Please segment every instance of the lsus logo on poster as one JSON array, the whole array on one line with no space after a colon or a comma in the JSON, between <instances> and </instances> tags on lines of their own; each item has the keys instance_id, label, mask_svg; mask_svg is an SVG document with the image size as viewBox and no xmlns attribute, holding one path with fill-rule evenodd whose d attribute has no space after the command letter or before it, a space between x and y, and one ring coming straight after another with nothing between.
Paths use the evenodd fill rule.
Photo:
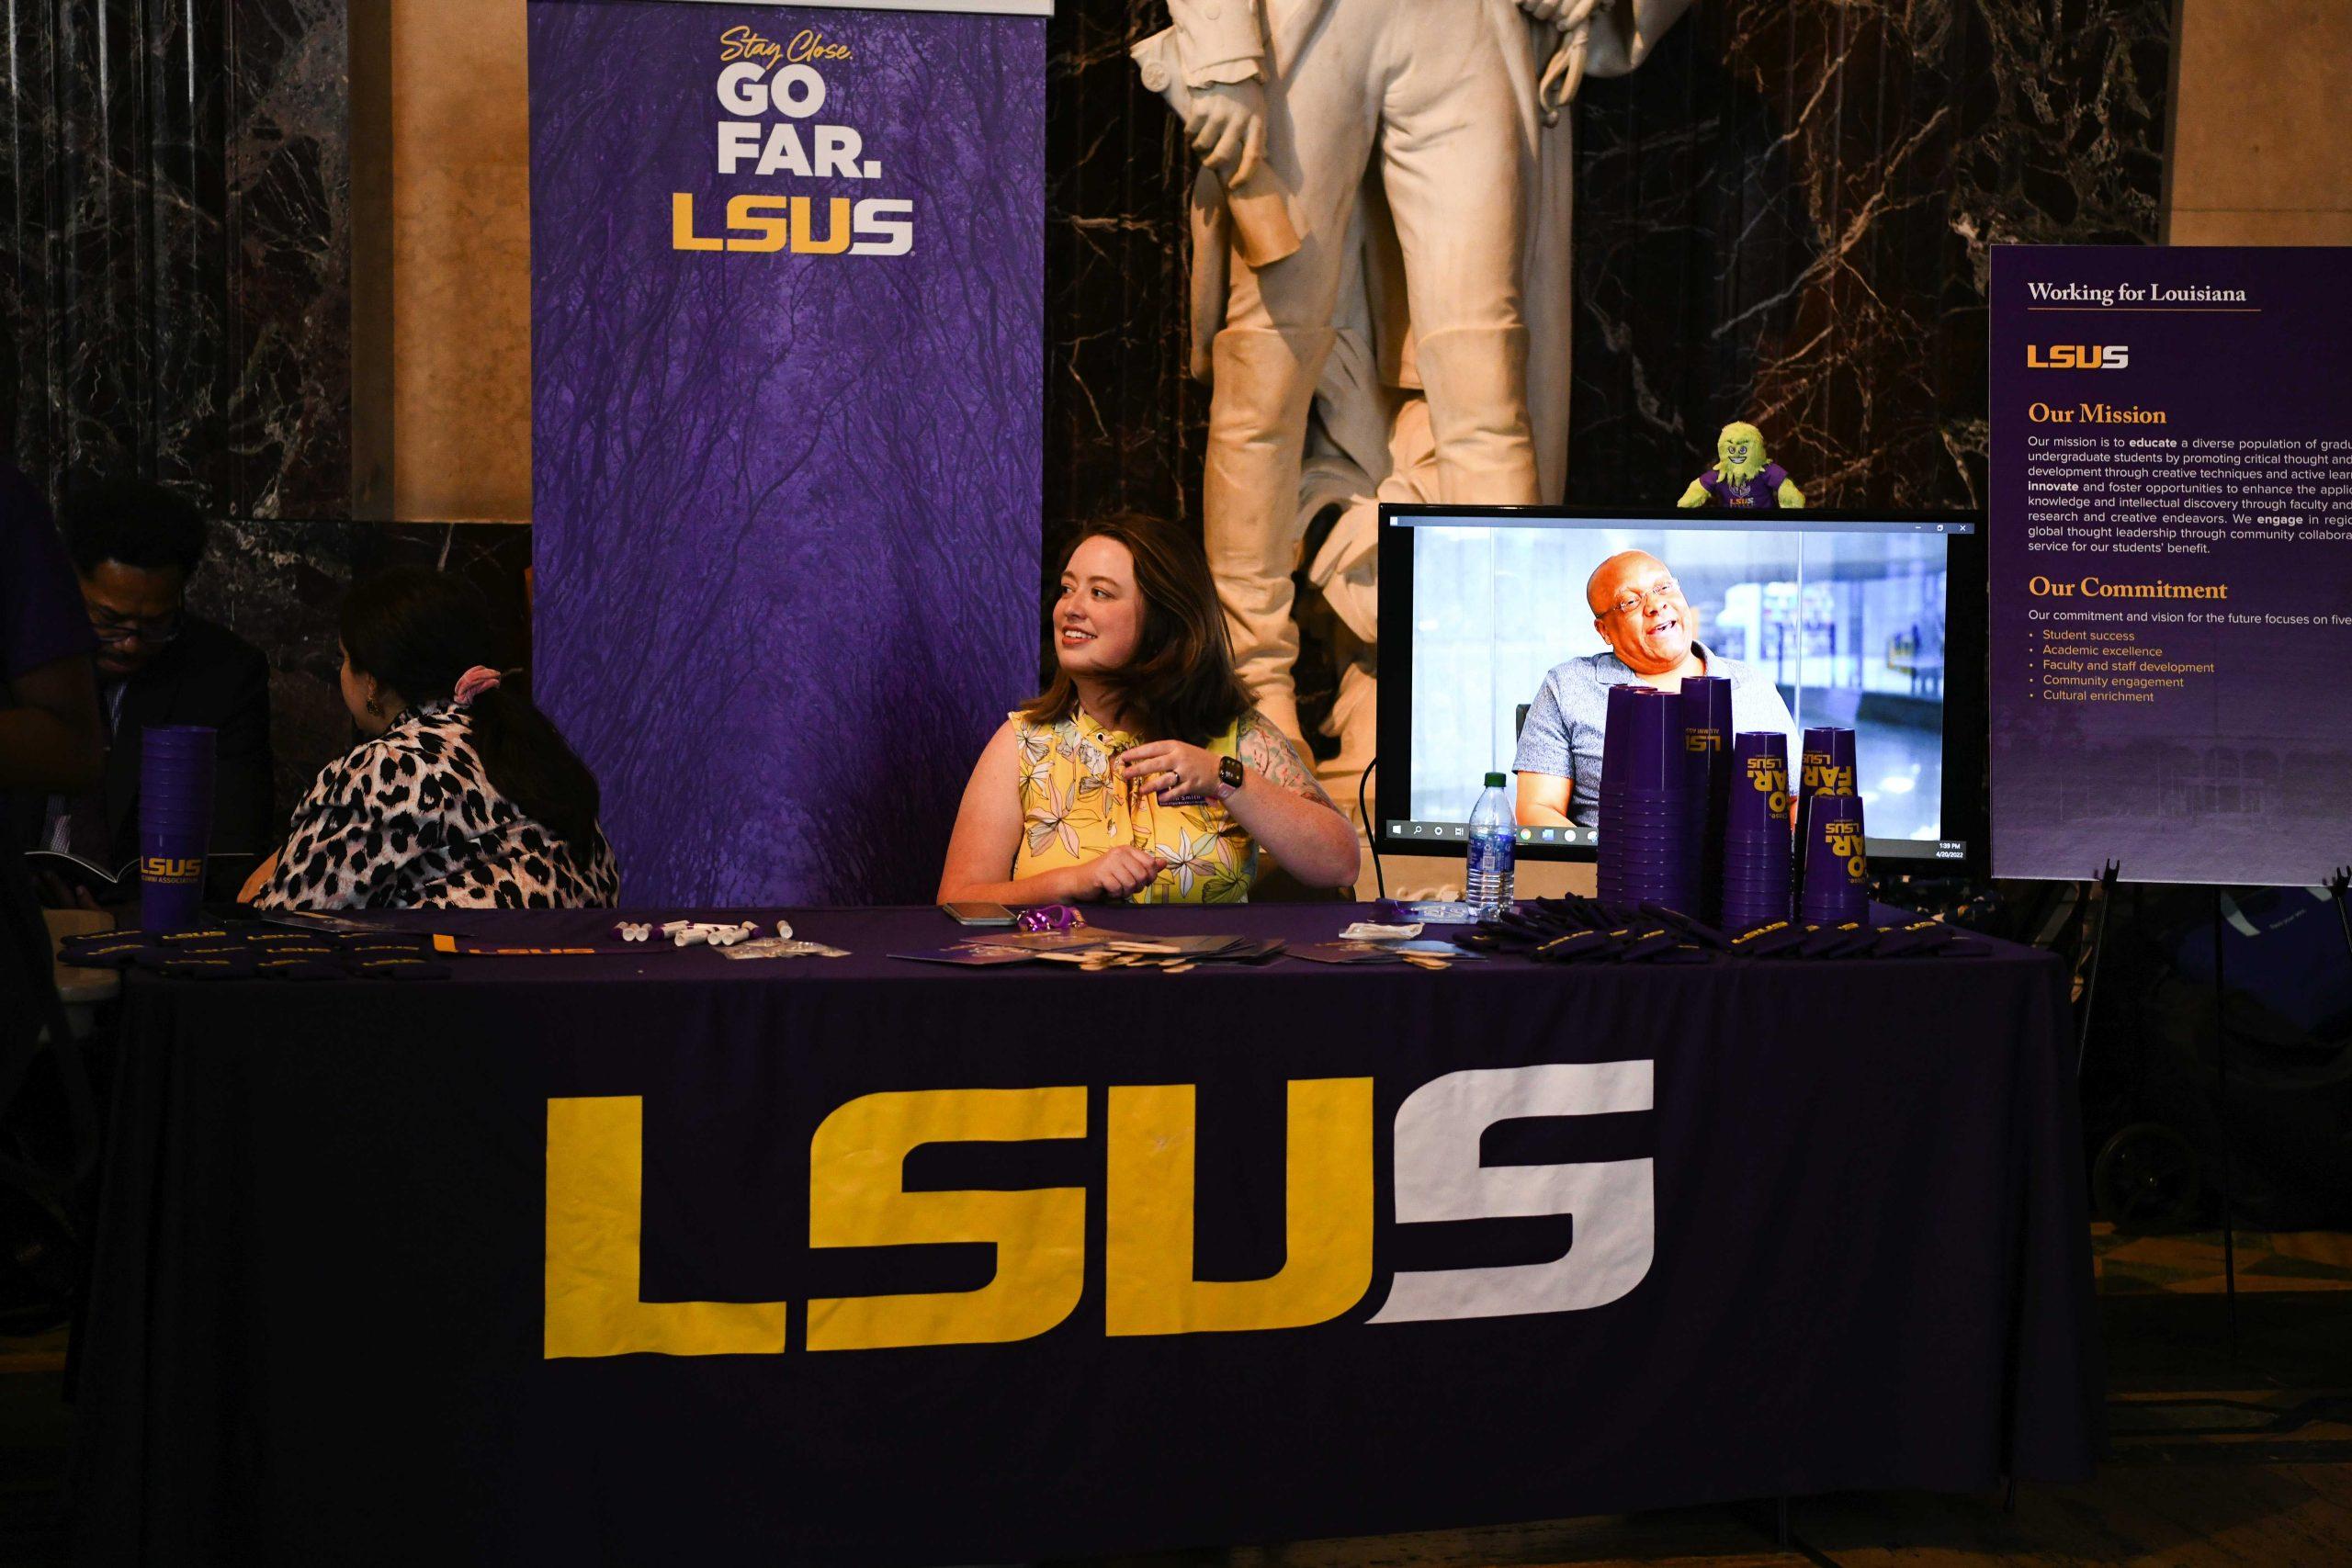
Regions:
<instances>
[{"instance_id":1,"label":"lsus logo on poster","mask_svg":"<svg viewBox=\"0 0 2352 1568\"><path fill-rule=\"evenodd\" d=\"M2040 369L2122 369L2129 367L2129 345L2098 345L2057 344L2046 346L2030 344L2027 348L2027 367Z\"/></svg>"},{"instance_id":2,"label":"lsus logo on poster","mask_svg":"<svg viewBox=\"0 0 2352 1568\"><path fill-rule=\"evenodd\" d=\"M831 89L812 62L854 60L854 49L808 28L780 44L744 26L722 33L716 97L728 117L717 122L717 171L721 175L791 181L873 180L882 177L882 163L864 155L863 137L854 126L822 123L801 126L823 110ZM672 246L674 251L766 254L896 256L912 252L914 203L908 199L806 195L769 190L735 194L725 203L723 232L705 233L695 193L673 192Z\"/></svg>"},{"instance_id":3,"label":"lsus logo on poster","mask_svg":"<svg viewBox=\"0 0 2352 1568\"><path fill-rule=\"evenodd\" d=\"M1088 1188L908 1191L903 1176L909 1154L924 1145L1087 1139L1090 1090L1072 1085L1031 1089L919 1089L866 1094L834 1109L815 1130L809 1151L808 1241L813 1248L879 1248L983 1243L994 1248L993 1276L977 1290L810 1299L803 1348L819 1351L1013 1342L1046 1334L1077 1312L1089 1275ZM1288 1081L1283 1267L1267 1279L1216 1281L1195 1278L1195 1086L1110 1085L1103 1127L1102 1333L1113 1337L1304 1328L1338 1320L1365 1302L1374 1283L1374 1079L1345 1077ZM1503 1122L1645 1111L1653 1107L1654 1063L1630 1060L1452 1072L1419 1087L1401 1103L1394 1122L1394 1215L1399 1226L1511 1217L1572 1216L1571 1246L1550 1262L1394 1272L1372 1325L1566 1313L1600 1307L1627 1295L1650 1271L1656 1231L1652 1159L1491 1167L1481 1163L1482 1134ZM549 1099L546 1168L544 1356L775 1354L787 1350L788 1302L641 1301L643 1100L637 1096Z\"/></svg>"}]
</instances>

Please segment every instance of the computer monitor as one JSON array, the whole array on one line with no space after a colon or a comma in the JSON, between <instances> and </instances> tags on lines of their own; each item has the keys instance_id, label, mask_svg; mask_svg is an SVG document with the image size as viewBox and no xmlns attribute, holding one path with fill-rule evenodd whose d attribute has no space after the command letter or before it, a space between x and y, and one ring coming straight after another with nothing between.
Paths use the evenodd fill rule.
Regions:
<instances>
[{"instance_id":1,"label":"computer monitor","mask_svg":"<svg viewBox=\"0 0 2352 1568\"><path fill-rule=\"evenodd\" d=\"M1884 869L1960 873L1981 867L1984 852L1985 573L1982 513L1822 511L1750 512L1394 505L1381 509L1378 759L1374 792L1376 846L1392 853L1466 848L1466 824L1489 771L1517 781L1523 730L1532 714L1540 729L1528 755L1568 771L1567 823L1520 822L1520 854L1538 859L1593 860L1600 839L1597 766L1572 761L1581 748L1595 759L1608 682L1628 678L1604 630L1624 636L1623 618L1601 627L1587 594L1597 568L1625 552L1643 551L1666 570L1641 569L1645 589L1669 575L1713 673L1734 673L1736 728L1790 727L1792 768L1804 728L1832 724L1854 728L1870 856ZM1659 596L1643 602L1644 631L1675 635Z\"/></svg>"}]
</instances>

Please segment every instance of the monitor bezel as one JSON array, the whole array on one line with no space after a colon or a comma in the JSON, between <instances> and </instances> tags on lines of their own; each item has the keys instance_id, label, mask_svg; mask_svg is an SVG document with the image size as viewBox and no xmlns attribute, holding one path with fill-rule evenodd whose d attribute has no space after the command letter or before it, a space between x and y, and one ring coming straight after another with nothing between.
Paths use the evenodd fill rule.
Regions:
<instances>
[{"instance_id":1,"label":"monitor bezel","mask_svg":"<svg viewBox=\"0 0 2352 1568\"><path fill-rule=\"evenodd\" d=\"M1960 523L1972 528L1949 538L1942 799L1945 837L1964 846L1960 857L1943 857L1922 840L1923 853L1877 853L1881 871L1938 875L1982 875L1988 865L1988 589L1985 513L1980 510L1807 509L1793 515L1799 522ZM1367 832L1376 853L1457 853L1467 845L1391 835L1387 800L1398 799L1409 819L1413 580L1412 531L1399 521L1428 517L1508 520L1586 520L1671 527L1702 517L1719 522L1735 519L1721 509L1502 506L1383 503L1379 510L1379 616L1384 634L1376 646L1376 671L1381 695ZM1595 862L1598 849L1592 844L1545 844L1532 840L1517 845L1521 859L1578 863ZM1385 635L1389 627L1408 628L1403 636Z\"/></svg>"}]
</instances>

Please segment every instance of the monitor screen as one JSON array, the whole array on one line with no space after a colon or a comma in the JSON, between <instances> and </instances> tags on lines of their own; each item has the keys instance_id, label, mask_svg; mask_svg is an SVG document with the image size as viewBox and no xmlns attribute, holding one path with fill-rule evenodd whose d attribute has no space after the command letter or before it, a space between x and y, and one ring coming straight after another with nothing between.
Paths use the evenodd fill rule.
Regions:
<instances>
[{"instance_id":1,"label":"monitor screen","mask_svg":"<svg viewBox=\"0 0 2352 1568\"><path fill-rule=\"evenodd\" d=\"M1600 750L1608 687L1688 649L1711 673L1731 677L1736 730L1786 729L1793 766L1804 728L1832 724L1854 728L1869 852L1877 860L1961 870L1983 851L1984 570L1978 515L1838 513L1582 512L1560 509L1385 507L1381 549L1380 761L1375 785L1381 848L1408 852L1466 839L1466 823L1489 771L1509 776L1522 854L1589 860L1600 840Z\"/></svg>"}]
</instances>

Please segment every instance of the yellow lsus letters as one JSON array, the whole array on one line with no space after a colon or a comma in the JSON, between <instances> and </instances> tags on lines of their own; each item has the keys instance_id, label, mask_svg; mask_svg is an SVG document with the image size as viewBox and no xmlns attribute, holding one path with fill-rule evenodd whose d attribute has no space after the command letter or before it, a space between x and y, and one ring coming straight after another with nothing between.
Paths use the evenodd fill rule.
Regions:
<instances>
[{"instance_id":1,"label":"yellow lsus letters","mask_svg":"<svg viewBox=\"0 0 2352 1568\"><path fill-rule=\"evenodd\" d=\"M1858 883L1866 880L1868 874L1865 840L1859 824L1849 821L1825 823L1822 829L1831 853L1844 860L1849 879Z\"/></svg>"},{"instance_id":2,"label":"yellow lsus letters","mask_svg":"<svg viewBox=\"0 0 2352 1568\"><path fill-rule=\"evenodd\" d=\"M1768 808L1775 817L1785 814L1789 804L1784 766L1772 758L1767 756L1747 758L1747 769L1752 789L1769 795Z\"/></svg>"},{"instance_id":3,"label":"yellow lsus letters","mask_svg":"<svg viewBox=\"0 0 2352 1568\"><path fill-rule=\"evenodd\" d=\"M911 201L872 197L854 203L846 197L827 198L821 234L812 197L747 194L731 197L725 209L727 235L707 235L698 231L695 196L686 192L673 193L673 249L681 252L773 254L785 252L815 255L900 255L912 250Z\"/></svg>"},{"instance_id":4,"label":"yellow lsus letters","mask_svg":"<svg viewBox=\"0 0 2352 1568\"><path fill-rule=\"evenodd\" d=\"M1106 1236L1106 1330L1112 1337L1308 1326L1338 1317L1363 1298L1373 1279L1372 1082L1370 1078L1291 1081L1286 1153L1285 1265L1269 1280L1205 1282L1193 1279L1196 1090L1192 1085L1114 1087L1110 1089Z\"/></svg>"},{"instance_id":5,"label":"yellow lsus letters","mask_svg":"<svg viewBox=\"0 0 2352 1568\"><path fill-rule=\"evenodd\" d=\"M912 1091L868 1095L835 1110L817 1130L811 1154L810 1244L820 1247L996 1242L996 1277L978 1292L811 1300L808 1309L808 1348L816 1350L1020 1340L1046 1332L1075 1309L1083 1287L1085 1192L1074 1188L1008 1191L905 1192L900 1179L905 1157L917 1145L930 1142L1073 1139L1086 1135L1086 1090L1075 1088Z\"/></svg>"},{"instance_id":6,"label":"yellow lsus letters","mask_svg":"<svg viewBox=\"0 0 2352 1568\"><path fill-rule=\"evenodd\" d=\"M1849 795L1856 794L1856 770L1835 765L1830 752L1807 752L1804 754L1803 775L1804 784L1815 795Z\"/></svg>"},{"instance_id":7,"label":"yellow lsus letters","mask_svg":"<svg viewBox=\"0 0 2352 1568\"><path fill-rule=\"evenodd\" d=\"M854 1099L824 1118L810 1144L809 1242L818 1248L992 1243L994 1277L979 1290L810 1300L805 1345L811 1351L1012 1342L1048 1333L1077 1310L1086 1281L1086 1190L906 1191L902 1170L912 1149L932 1143L1072 1140L1088 1136L1088 1089L1075 1087L891 1091ZM1374 1080L1343 1077L1287 1084L1285 1262L1274 1275L1255 1280L1201 1280L1194 1276L1195 1089L1190 1085L1111 1086L1105 1131L1104 1333L1116 1337L1301 1328L1336 1320L1363 1302L1374 1280ZM1647 1273L1655 1223L1648 1160L1510 1168L1507 1181L1472 1181L1483 1129L1501 1120L1648 1110L1649 1062L1472 1070L1446 1076L1411 1096L1398 1114L1398 1222L1573 1213L1577 1247L1554 1263L1402 1275L1377 1323L1589 1308L1624 1295ZM788 1303L641 1301L642 1100L638 1097L549 1099L547 1150L544 1355L548 1359L626 1355L775 1354L786 1350Z\"/></svg>"},{"instance_id":8,"label":"yellow lsus letters","mask_svg":"<svg viewBox=\"0 0 2352 1568\"><path fill-rule=\"evenodd\" d=\"M647 1303L639 1299L642 1129L642 1097L550 1099L548 1123L544 1353L547 1358L610 1356L642 1351L676 1355L783 1351L786 1346L786 1303Z\"/></svg>"}]
</instances>

